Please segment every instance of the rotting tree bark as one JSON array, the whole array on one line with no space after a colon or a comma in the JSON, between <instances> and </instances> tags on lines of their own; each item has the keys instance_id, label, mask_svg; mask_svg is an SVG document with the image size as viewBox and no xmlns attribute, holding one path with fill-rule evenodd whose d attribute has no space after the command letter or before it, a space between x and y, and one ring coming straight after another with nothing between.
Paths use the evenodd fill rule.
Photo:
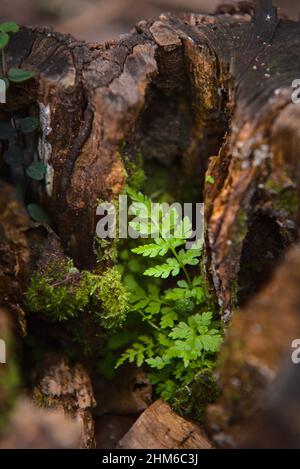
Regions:
<instances>
[{"instance_id":1,"label":"rotting tree bark","mask_svg":"<svg viewBox=\"0 0 300 469\"><path fill-rule=\"evenodd\" d=\"M211 449L212 445L204 431L196 424L181 417L173 411L167 403L160 399L153 404L142 414L129 431L120 441L117 446L118 449L141 449L145 448L150 449Z\"/></svg>"},{"instance_id":2,"label":"rotting tree bark","mask_svg":"<svg viewBox=\"0 0 300 469\"><path fill-rule=\"evenodd\" d=\"M215 444L222 447L235 447L239 445L249 445L255 447L271 447L276 448L299 447L299 438L300 432L298 415L299 377L298 366L291 363L292 341L300 336L300 317L299 313L300 295L299 291L300 273L300 251L297 246L290 251L268 286L242 311L235 313L231 322L226 340L220 354L220 361L218 374L223 396L217 403L208 407L206 418L207 428L211 428Z\"/></svg>"},{"instance_id":3,"label":"rotting tree bark","mask_svg":"<svg viewBox=\"0 0 300 469\"><path fill-rule=\"evenodd\" d=\"M70 37L42 29L24 29L13 37L9 49L9 64L33 69L38 75L37 85L25 85L26 93L20 93L20 107L39 102L43 135L40 142L40 157L48 163L47 180L44 193L36 195L48 206L64 246L81 266L93 266L94 260L92 248L96 222L95 207L98 199L107 200L117 196L124 185L126 177L119 149L122 142L127 154L134 160L137 150L141 150L145 159L157 156L167 164L177 158L181 160L190 178L198 170L199 187L203 186L204 174L207 169L217 182L205 188L207 232L206 249L209 267L208 271L225 319L229 318L238 291L241 301L245 301L267 278L282 251L297 238L299 173L297 153L298 135L296 124L300 109L291 102L291 84L300 73L298 40L300 28L299 23L277 18L276 11L268 1L257 2L255 16L251 4L242 2L239 7L221 7L217 16L208 16L191 14L178 17L163 15L156 21L140 21L135 31L120 40L103 45L81 43ZM256 265L249 265L254 257L258 257ZM9 105L16 106L10 97Z\"/></svg>"},{"instance_id":4,"label":"rotting tree bark","mask_svg":"<svg viewBox=\"0 0 300 469\"><path fill-rule=\"evenodd\" d=\"M71 254L79 266L90 267L94 266L93 243L96 221L96 204L98 199L110 200L118 195L126 182L126 176L119 148L122 143L126 153L133 161L138 150L147 158L156 158L170 166L174 160L181 160L187 178L197 177L206 207L206 238L207 276L222 312L223 319L228 320L237 301L242 305L265 284L283 252L298 239L300 190L298 153L299 139L298 121L300 117L299 107L291 102L292 83L300 74L299 23L278 18L270 1L260 1L255 11L250 3L220 7L218 15L182 15L178 17L163 15L156 21L141 21L134 31L118 41L105 44L86 44L46 29L25 28L13 37L8 49L8 64L36 71L37 81L17 86L18 98L9 90L7 110L30 109L38 103L42 130L38 155L47 165L46 185L42 193L35 188L36 196L49 210L65 250ZM204 184L205 171L214 177L215 184ZM10 278L16 275L14 260L9 259ZM21 228L20 242L25 254L28 248ZM10 310L20 306L9 297ZM0 275L6 269L6 260L2 257ZM27 218L24 223L24 231L28 226Z\"/></svg>"}]
</instances>

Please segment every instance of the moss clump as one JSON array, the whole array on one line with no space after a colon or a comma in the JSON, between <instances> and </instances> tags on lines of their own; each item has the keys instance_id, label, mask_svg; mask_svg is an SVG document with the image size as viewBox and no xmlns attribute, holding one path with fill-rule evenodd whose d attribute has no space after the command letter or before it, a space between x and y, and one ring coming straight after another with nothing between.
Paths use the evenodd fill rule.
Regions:
<instances>
[{"instance_id":1,"label":"moss clump","mask_svg":"<svg viewBox=\"0 0 300 469\"><path fill-rule=\"evenodd\" d=\"M91 290L95 292L95 296L100 302L102 307L102 311L99 317L101 325L107 329L113 329L122 325L126 318L129 307L129 294L122 282L120 271L117 267L109 268L102 276L97 276L90 274L88 276L88 282L90 282ZM96 283L94 277L98 278ZM97 312L95 316L99 316ZM95 291L95 285L97 286Z\"/></svg>"},{"instance_id":2,"label":"moss clump","mask_svg":"<svg viewBox=\"0 0 300 469\"><path fill-rule=\"evenodd\" d=\"M270 178L266 181L265 186L266 189L269 193L271 195L274 208L277 211L281 211L285 212L288 216L293 216L298 212L299 203L298 196L295 184L287 175L283 174L276 178Z\"/></svg>"},{"instance_id":3,"label":"moss clump","mask_svg":"<svg viewBox=\"0 0 300 469\"><path fill-rule=\"evenodd\" d=\"M233 243L238 244L239 244L243 242L247 234L248 230L248 217L246 211L242 208L238 211L235 224L234 231L232 238Z\"/></svg>"},{"instance_id":4,"label":"moss clump","mask_svg":"<svg viewBox=\"0 0 300 469\"><path fill-rule=\"evenodd\" d=\"M61 261L55 261L49 264L43 271L34 273L31 279L30 286L25 295L25 301L30 311L46 314L52 321L66 321L77 317L81 312L86 311L90 313L95 321L107 329L113 329L121 326L126 317L128 309L128 294L126 289L121 282L121 276L119 270L115 267L108 269L101 275L86 271L79 272L74 266L72 260L68 259Z\"/></svg>"},{"instance_id":5,"label":"moss clump","mask_svg":"<svg viewBox=\"0 0 300 469\"><path fill-rule=\"evenodd\" d=\"M96 236L94 239L94 243L93 247L94 253L97 259L98 264L99 263L103 261L110 261L114 263L115 263L118 257L118 242L119 240L117 238L113 239L103 239Z\"/></svg>"},{"instance_id":6,"label":"moss clump","mask_svg":"<svg viewBox=\"0 0 300 469\"><path fill-rule=\"evenodd\" d=\"M274 202L274 206L276 210L280 211L284 211L286 213L290 216L294 216L297 213L299 204L297 191L295 189L291 188L286 188L288 189L283 190L276 198Z\"/></svg>"},{"instance_id":7,"label":"moss clump","mask_svg":"<svg viewBox=\"0 0 300 469\"><path fill-rule=\"evenodd\" d=\"M134 161L130 160L128 156L124 155L124 150L121 149L121 156L125 166L127 174L127 185L134 190L140 190L144 185L146 178L144 168L143 160L142 156L140 152L137 153Z\"/></svg>"},{"instance_id":8,"label":"moss clump","mask_svg":"<svg viewBox=\"0 0 300 469\"><path fill-rule=\"evenodd\" d=\"M214 403L220 396L220 389L211 371L210 370L206 370L197 374L189 386L182 387L177 390L173 406L174 410L180 413L193 418L198 421L202 421L204 412L207 406L208 405Z\"/></svg>"}]
</instances>

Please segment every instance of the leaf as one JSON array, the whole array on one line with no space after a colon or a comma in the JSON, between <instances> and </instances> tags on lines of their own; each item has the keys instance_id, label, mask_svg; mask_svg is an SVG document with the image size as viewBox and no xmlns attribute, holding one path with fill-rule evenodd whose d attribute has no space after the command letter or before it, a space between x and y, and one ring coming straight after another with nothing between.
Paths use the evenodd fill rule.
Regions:
<instances>
[{"instance_id":1,"label":"leaf","mask_svg":"<svg viewBox=\"0 0 300 469\"><path fill-rule=\"evenodd\" d=\"M139 300L135 303L134 308L134 310L137 310L141 309L142 310L149 304L150 300L150 299L147 298L143 298Z\"/></svg>"},{"instance_id":2,"label":"leaf","mask_svg":"<svg viewBox=\"0 0 300 469\"><path fill-rule=\"evenodd\" d=\"M171 380L167 380L165 383L161 383L158 387L157 391L158 391L163 399L168 402L174 398L176 392L177 386L175 382Z\"/></svg>"},{"instance_id":3,"label":"leaf","mask_svg":"<svg viewBox=\"0 0 300 469\"><path fill-rule=\"evenodd\" d=\"M171 234L174 229L174 227L178 225L179 218L179 214L175 208L173 208L170 210L163 216L161 224L161 232L163 239L167 239L171 238Z\"/></svg>"},{"instance_id":4,"label":"leaf","mask_svg":"<svg viewBox=\"0 0 300 469\"><path fill-rule=\"evenodd\" d=\"M188 239L191 237L192 233L192 224L190 218L186 216L183 219L179 224L175 231L174 236L175 238L184 239Z\"/></svg>"},{"instance_id":5,"label":"leaf","mask_svg":"<svg viewBox=\"0 0 300 469\"><path fill-rule=\"evenodd\" d=\"M150 313L152 315L158 314L159 313L161 308L161 304L158 302L150 302L146 309L145 310L146 313Z\"/></svg>"},{"instance_id":6,"label":"leaf","mask_svg":"<svg viewBox=\"0 0 300 469\"><path fill-rule=\"evenodd\" d=\"M26 81L32 78L34 78L34 73L29 71L18 68L10 68L8 72L8 78L11 82L15 82L17 83Z\"/></svg>"},{"instance_id":7,"label":"leaf","mask_svg":"<svg viewBox=\"0 0 300 469\"><path fill-rule=\"evenodd\" d=\"M146 196L140 192L137 192L130 188L127 188L127 193L130 197L132 201L137 202L144 204L148 205L147 206L151 205L151 200Z\"/></svg>"},{"instance_id":8,"label":"leaf","mask_svg":"<svg viewBox=\"0 0 300 469\"><path fill-rule=\"evenodd\" d=\"M179 280L177 283L178 287L185 289L189 288L189 286L187 282L188 281L183 280ZM194 283L193 284L194 286Z\"/></svg>"},{"instance_id":9,"label":"leaf","mask_svg":"<svg viewBox=\"0 0 300 469\"><path fill-rule=\"evenodd\" d=\"M189 325L184 322L180 322L172 331L168 336L174 339L185 339L189 337L193 332Z\"/></svg>"},{"instance_id":10,"label":"leaf","mask_svg":"<svg viewBox=\"0 0 300 469\"><path fill-rule=\"evenodd\" d=\"M41 222L50 223L50 219L48 215L39 205L32 203L28 205L27 206L27 210L30 216L33 220L37 222Z\"/></svg>"},{"instance_id":11,"label":"leaf","mask_svg":"<svg viewBox=\"0 0 300 469\"><path fill-rule=\"evenodd\" d=\"M1 24L0 25L0 31L6 33L15 33L19 31L19 29L20 29L18 24L14 22L5 22Z\"/></svg>"},{"instance_id":12,"label":"leaf","mask_svg":"<svg viewBox=\"0 0 300 469\"><path fill-rule=\"evenodd\" d=\"M9 35L5 32L0 31L0 49L2 49L6 47L9 41Z\"/></svg>"},{"instance_id":13,"label":"leaf","mask_svg":"<svg viewBox=\"0 0 300 469\"><path fill-rule=\"evenodd\" d=\"M161 320L160 323L160 327L163 329L170 328L174 326L174 322L179 319L177 313L171 310L170 311L163 315Z\"/></svg>"},{"instance_id":14,"label":"leaf","mask_svg":"<svg viewBox=\"0 0 300 469\"><path fill-rule=\"evenodd\" d=\"M180 300L185 298L186 294L185 290L180 288L176 288L168 290L165 296L165 299L168 300L174 300L172 301Z\"/></svg>"},{"instance_id":15,"label":"leaf","mask_svg":"<svg viewBox=\"0 0 300 469\"><path fill-rule=\"evenodd\" d=\"M176 259L172 258L168 258L166 262L166 263L147 269L144 273L144 275L149 276L153 276L157 278L161 277L165 279L169 277L170 275L174 276L178 275L178 274L180 270L180 265Z\"/></svg>"},{"instance_id":16,"label":"leaf","mask_svg":"<svg viewBox=\"0 0 300 469\"><path fill-rule=\"evenodd\" d=\"M146 363L152 368L159 370L161 370L170 363L170 360L166 359L163 359L163 357L157 356L154 358L150 358L146 360Z\"/></svg>"},{"instance_id":17,"label":"leaf","mask_svg":"<svg viewBox=\"0 0 300 469\"><path fill-rule=\"evenodd\" d=\"M39 162L33 162L26 168L26 172L29 177L35 180L39 181L43 180L44 177L46 172L46 167L43 163Z\"/></svg>"},{"instance_id":18,"label":"leaf","mask_svg":"<svg viewBox=\"0 0 300 469\"><path fill-rule=\"evenodd\" d=\"M214 176L208 175L205 177L205 181L208 185L209 184L213 185L215 183L215 179L212 177Z\"/></svg>"},{"instance_id":19,"label":"leaf","mask_svg":"<svg viewBox=\"0 0 300 469\"><path fill-rule=\"evenodd\" d=\"M6 122L0 122L0 139L3 140L10 140L15 134L15 130L11 124L12 123Z\"/></svg>"},{"instance_id":20,"label":"leaf","mask_svg":"<svg viewBox=\"0 0 300 469\"><path fill-rule=\"evenodd\" d=\"M25 117L27 118L23 118L20 122L20 130L25 134L34 132L35 130L39 128L39 119L34 117Z\"/></svg>"},{"instance_id":21,"label":"leaf","mask_svg":"<svg viewBox=\"0 0 300 469\"><path fill-rule=\"evenodd\" d=\"M199 262L199 258L201 254L201 251L197 249L191 249L186 251L182 249L182 250L179 251L178 256L181 262L185 265L197 265Z\"/></svg>"},{"instance_id":22,"label":"leaf","mask_svg":"<svg viewBox=\"0 0 300 469\"><path fill-rule=\"evenodd\" d=\"M4 152L4 161L9 165L12 167L20 167L23 163L24 158L24 154L22 150L17 146L10 146L6 152Z\"/></svg>"},{"instance_id":23,"label":"leaf","mask_svg":"<svg viewBox=\"0 0 300 469\"><path fill-rule=\"evenodd\" d=\"M133 249L132 250L133 253L141 255L144 257L148 257L153 258L159 256L163 256L168 252L169 248L169 246L165 240L161 239L156 239L154 243L147 244Z\"/></svg>"},{"instance_id":24,"label":"leaf","mask_svg":"<svg viewBox=\"0 0 300 469\"><path fill-rule=\"evenodd\" d=\"M220 347L221 341L222 343L222 338L220 334L213 335L209 334L201 336L201 340L204 350L210 352L214 353L218 351Z\"/></svg>"}]
</instances>

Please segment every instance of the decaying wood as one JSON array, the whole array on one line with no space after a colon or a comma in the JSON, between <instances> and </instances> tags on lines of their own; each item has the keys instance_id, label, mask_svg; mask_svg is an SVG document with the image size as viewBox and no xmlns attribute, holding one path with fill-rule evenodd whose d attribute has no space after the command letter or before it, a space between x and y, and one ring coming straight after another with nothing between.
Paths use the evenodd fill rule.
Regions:
<instances>
[{"instance_id":1,"label":"decaying wood","mask_svg":"<svg viewBox=\"0 0 300 469\"><path fill-rule=\"evenodd\" d=\"M25 315L22 305L22 292L26 285L28 280L30 254L26 232L29 226L29 219L23 204L17 200L15 191L7 184L0 180L0 306L4 307L10 311L10 323L13 330L21 336L24 336L26 332Z\"/></svg>"},{"instance_id":2,"label":"decaying wood","mask_svg":"<svg viewBox=\"0 0 300 469\"><path fill-rule=\"evenodd\" d=\"M277 18L275 9L267 1L261 1L254 17L252 5L244 1L239 8L213 16L189 14L178 17L163 15L156 21L140 21L135 31L116 42L99 45L82 43L72 38L41 29L24 29L13 38L9 51L10 63L34 70L38 76L38 85L22 95L23 105L28 101L39 103L43 134L40 147L41 158L48 162L47 181L44 193L39 195L51 212L64 246L80 265L91 266L94 261L92 246L95 232L97 199L107 200L117 196L125 184L125 173L119 149L121 143L132 161L139 149L146 158L158 158L166 164L180 158L189 178L198 174L200 188L208 165L216 183L205 190L207 230L206 248L209 267L208 271L225 319L230 317L237 289L245 301L267 278L280 253L297 238L298 209L287 210L280 201L288 192L297 202L298 162L297 154L298 134L295 124L299 117L299 108L291 102L292 81L300 74L298 38L300 29L299 23ZM254 256L259 245L265 246L259 253L258 265L245 268L248 257Z\"/></svg>"},{"instance_id":3,"label":"decaying wood","mask_svg":"<svg viewBox=\"0 0 300 469\"><path fill-rule=\"evenodd\" d=\"M291 364L292 342L300 336L300 317L299 313L300 297L299 285L300 281L300 249L296 248L289 253L270 284L244 310L235 313L231 323L226 341L220 354L219 378L222 391L222 396L219 402L209 407L207 411L207 423L214 435L215 444L225 447L234 447L245 442L255 427L255 418L260 419L259 428L276 426L270 433L265 435L256 427L254 446L269 447L272 438L274 447L284 447L287 441L293 445L299 435L298 417L293 421L292 414L297 415L296 405L299 376L298 366ZM279 383L273 383L279 375Z\"/></svg>"},{"instance_id":4,"label":"decaying wood","mask_svg":"<svg viewBox=\"0 0 300 469\"><path fill-rule=\"evenodd\" d=\"M70 365L67 360L52 353L48 358L40 364L41 374L38 378L37 383L33 391L33 399L36 404L44 408L57 409L63 410L67 416L70 416L78 422L80 426L80 437L79 448L90 448L94 447L94 421L90 410L95 406L95 401L90 378L84 367L80 364Z\"/></svg>"},{"instance_id":5,"label":"decaying wood","mask_svg":"<svg viewBox=\"0 0 300 469\"><path fill-rule=\"evenodd\" d=\"M130 365L122 368L112 382L100 376L95 379L93 384L95 397L97 401L97 406L94 412L95 416L102 416L106 414L131 415L138 415L148 407L152 402L152 387L144 371L134 366Z\"/></svg>"},{"instance_id":6,"label":"decaying wood","mask_svg":"<svg viewBox=\"0 0 300 469\"><path fill-rule=\"evenodd\" d=\"M181 417L171 410L170 406L162 400L158 400L153 404L142 414L129 431L120 441L117 447L119 449L141 449L145 448L150 449L211 449L212 446L204 431L197 425Z\"/></svg>"},{"instance_id":7,"label":"decaying wood","mask_svg":"<svg viewBox=\"0 0 300 469\"><path fill-rule=\"evenodd\" d=\"M290 245L298 241L300 214L299 128L300 108L292 102L292 82L300 76L300 23L278 17L271 1L261 0L254 9L250 2L241 2L239 7L222 6L217 15L161 15L158 20L141 21L134 31L120 39L103 45L83 43L71 37L40 28L24 28L13 36L8 48L8 64L34 70L38 79L9 89L7 110L29 109L32 113L38 105L41 124L39 157L47 165L46 184L42 190L33 184L34 197L48 209L64 249L80 267L94 267L93 245L96 223L96 206L98 201L115 199L126 184L126 173L120 148L133 163L139 150L145 159L156 159L168 166L180 160L185 181L196 178L205 203L206 221L205 250L208 280L225 322L229 320L237 303L243 305L269 281L274 268ZM220 368L220 378L224 392L221 402L209 410L209 420L215 432L218 424L216 442L228 446L236 444L241 425L254 416L262 402L261 395L278 372L280 360L299 327L297 316L299 255L293 254L265 291L241 313L234 316L226 346L231 354ZM13 197L8 186L1 184L0 205L2 209L0 239L0 273L2 298L17 317L22 331L22 286L29 269L30 253L38 235L31 236L26 214ZM72 367L62 358L57 364L44 369L34 393L49 405L62 407L68 413L79 415L84 429L82 447L93 446L93 422L90 411L93 404L93 395L87 374L81 366ZM198 427L173 413L167 405L159 400L146 410L119 444L120 448L184 448L211 447L209 442ZM205 183L205 173L214 177L214 184ZM289 295L281 295L283 284ZM235 344L242 338L241 350Z\"/></svg>"},{"instance_id":8,"label":"decaying wood","mask_svg":"<svg viewBox=\"0 0 300 469\"><path fill-rule=\"evenodd\" d=\"M0 449L69 449L78 448L81 430L79 422L66 418L62 411L40 409L33 405L31 401L27 399L21 399L16 405L7 429L0 442Z\"/></svg>"}]
</instances>

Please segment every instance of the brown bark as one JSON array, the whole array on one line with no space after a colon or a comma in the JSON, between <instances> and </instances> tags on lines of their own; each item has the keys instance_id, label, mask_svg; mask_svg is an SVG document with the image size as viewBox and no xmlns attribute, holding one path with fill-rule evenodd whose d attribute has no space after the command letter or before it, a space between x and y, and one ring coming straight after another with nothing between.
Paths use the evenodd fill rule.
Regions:
<instances>
[{"instance_id":1,"label":"brown bark","mask_svg":"<svg viewBox=\"0 0 300 469\"><path fill-rule=\"evenodd\" d=\"M147 409L140 417L125 436L121 439L117 447L119 449L211 449L212 446L204 431L197 425L181 417L171 410L170 406L162 400L158 400Z\"/></svg>"},{"instance_id":2,"label":"brown bark","mask_svg":"<svg viewBox=\"0 0 300 469\"><path fill-rule=\"evenodd\" d=\"M96 221L96 204L99 199L109 200L118 196L126 182L125 167L119 150L121 143L132 162L140 149L145 159L157 158L167 166L179 160L186 178L196 177L206 205L206 240L207 276L224 320L228 320L237 302L242 306L268 281L282 254L298 239L299 219L299 107L291 102L292 81L300 76L299 23L279 18L269 0L257 2L255 13L250 2L242 2L238 8L221 7L218 15L183 15L176 17L162 14L158 20L140 22L134 31L118 41L105 44L86 44L64 35L37 28L25 28L13 37L8 49L8 64L35 70L38 79L9 91L8 109L26 109L39 105L42 134L40 141L40 157L48 164L46 185L42 192L33 186L36 196L48 209L65 250L70 253L79 266L92 267L95 263L93 249ZM19 267L9 240L4 249L10 256L5 270L6 260L1 260L0 278L14 280ZM29 226L25 216L16 229L18 236L17 244L25 257L24 264L28 263L27 238L22 234ZM253 347L247 338L247 322L244 315L240 321L238 315L231 327L233 336L236 327L241 335L245 334L245 346ZM273 328L270 309L259 318L269 332ZM20 307L9 289L15 284L10 282L6 301L12 309ZM127 435L121 446L140 444ZM294 304L289 304L287 316L295 320ZM204 184L206 172L214 178L215 184ZM289 327L284 336L279 335L278 340L291 340ZM281 325L284 309L283 305L276 317ZM228 430L228 438L234 437L238 427ZM257 391L263 389L267 383L258 382ZM240 399L242 407L248 403L247 396ZM177 447L179 439L174 442L161 443ZM283 341L280 345L280 355L284 349ZM276 285L276 294L280 295L280 289ZM277 360L273 369L279 370ZM229 348L235 344L229 339Z\"/></svg>"},{"instance_id":3,"label":"brown bark","mask_svg":"<svg viewBox=\"0 0 300 469\"><path fill-rule=\"evenodd\" d=\"M80 364L70 365L64 357L56 356L52 353L49 357L44 360L40 365L41 372L37 379L37 383L33 391L33 399L35 404L43 408L58 409L63 410L66 416L72 417L79 425L80 429L80 435L79 448L93 448L95 444L94 437L94 422L91 411L95 404L94 396L90 378L85 368Z\"/></svg>"},{"instance_id":4,"label":"brown bark","mask_svg":"<svg viewBox=\"0 0 300 469\"><path fill-rule=\"evenodd\" d=\"M9 424L0 442L0 449L72 449L78 448L81 430L79 422L66 418L62 411L45 409L40 409L35 406L27 399L20 399L15 407Z\"/></svg>"},{"instance_id":5,"label":"brown bark","mask_svg":"<svg viewBox=\"0 0 300 469\"><path fill-rule=\"evenodd\" d=\"M200 188L207 165L217 184L205 188L207 229L206 250L215 291L225 318L229 317L234 303L233 292L238 286L243 301L257 289L257 285L264 282L280 254L297 236L297 213L295 207L288 211L280 201L288 192L294 201L298 196L295 187L298 181L297 131L293 123L298 118L299 108L291 103L291 83L300 74L297 41L300 25L296 22L279 19L269 2L260 2L255 16L251 18L252 7L246 2L229 14L223 8L217 16L193 15L172 16L162 15L159 20L139 23L135 31L119 41L104 45L84 44L72 38L40 29L25 29L15 36L10 47L11 63L35 70L39 77L38 86L22 97L23 107L27 98L40 103L43 132L42 146L54 171L53 186L49 183L41 197L51 212L59 235L65 247L81 266L91 266L95 262L92 249L96 221L95 208L97 200L116 197L126 182L123 163L119 155L119 145L125 143L126 153L134 160L137 150L141 150L144 158L158 157L167 164L179 158L188 174L198 174ZM261 244L265 248L258 253L260 266L247 269L241 267L240 258L252 257Z\"/></svg>"},{"instance_id":6,"label":"brown bark","mask_svg":"<svg viewBox=\"0 0 300 469\"><path fill-rule=\"evenodd\" d=\"M215 442L218 446L229 447L251 443L256 447L294 447L299 445L298 405L299 379L298 365L291 365L292 341L300 336L300 318L299 314L300 294L299 290L300 274L300 250L296 248L289 253L272 281L243 311L235 313L231 322L226 341L220 354L220 362L218 375L223 395L218 402L208 408L206 422L211 427Z\"/></svg>"}]
</instances>

